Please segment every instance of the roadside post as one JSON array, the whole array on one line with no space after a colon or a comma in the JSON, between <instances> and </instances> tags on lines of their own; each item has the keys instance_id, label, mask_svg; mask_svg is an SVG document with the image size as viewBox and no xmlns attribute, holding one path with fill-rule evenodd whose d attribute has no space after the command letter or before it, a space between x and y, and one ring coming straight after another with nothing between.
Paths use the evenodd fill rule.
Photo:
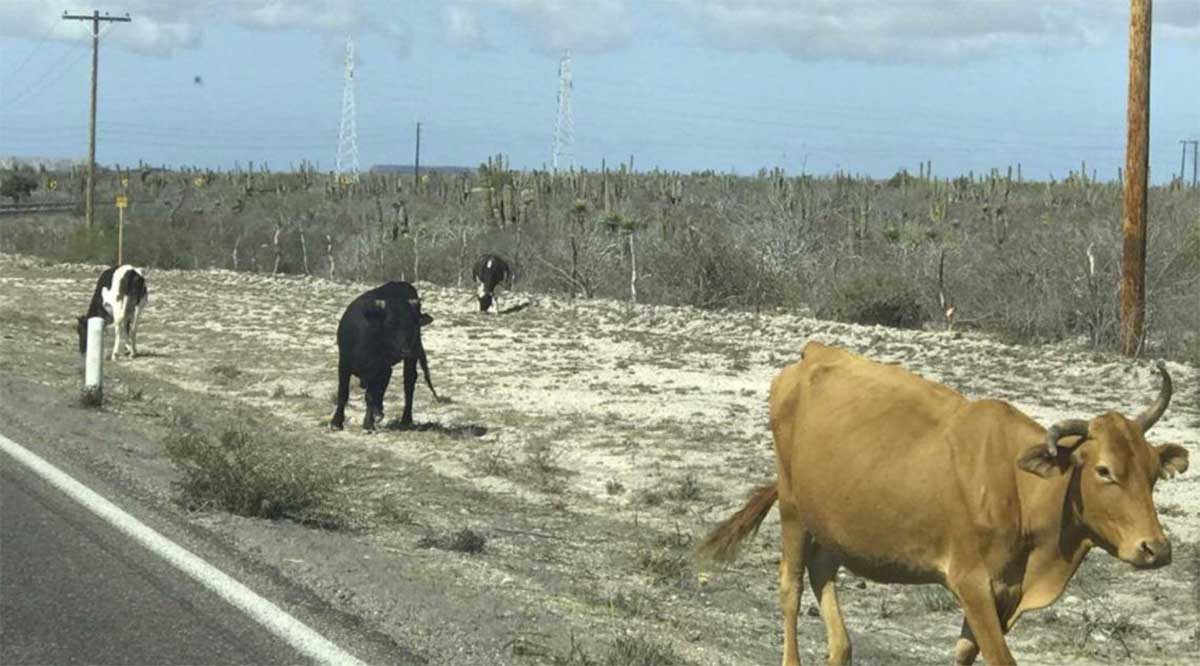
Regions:
<instances>
[{"instance_id":1,"label":"roadside post","mask_svg":"<svg viewBox=\"0 0 1200 666\"><path fill-rule=\"evenodd\" d=\"M85 353L85 379L80 401L87 406L100 406L102 402L102 380L104 319L100 317L90 317L87 321L87 335Z\"/></svg>"},{"instance_id":2,"label":"roadside post","mask_svg":"<svg viewBox=\"0 0 1200 666\"><path fill-rule=\"evenodd\" d=\"M125 211L128 205L127 195L119 193L116 197L116 206L119 212L118 233L118 239L117 258L116 265L119 266L123 264L123 230L125 215Z\"/></svg>"}]
</instances>

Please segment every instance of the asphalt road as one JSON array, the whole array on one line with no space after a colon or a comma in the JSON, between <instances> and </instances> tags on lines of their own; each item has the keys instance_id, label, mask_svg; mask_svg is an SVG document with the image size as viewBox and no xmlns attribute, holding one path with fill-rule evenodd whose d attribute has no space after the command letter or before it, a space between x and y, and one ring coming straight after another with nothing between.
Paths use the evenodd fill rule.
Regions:
<instances>
[{"instance_id":1,"label":"asphalt road","mask_svg":"<svg viewBox=\"0 0 1200 666\"><path fill-rule=\"evenodd\" d=\"M309 660L203 587L116 530L4 454L0 453L0 664L306 664Z\"/></svg>"}]
</instances>

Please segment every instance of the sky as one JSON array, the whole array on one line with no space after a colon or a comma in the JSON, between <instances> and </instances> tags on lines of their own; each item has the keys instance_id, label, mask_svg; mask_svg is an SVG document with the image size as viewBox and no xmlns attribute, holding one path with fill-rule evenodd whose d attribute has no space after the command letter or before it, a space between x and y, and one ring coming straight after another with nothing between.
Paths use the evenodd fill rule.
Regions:
<instances>
[{"instance_id":1,"label":"sky","mask_svg":"<svg viewBox=\"0 0 1200 666\"><path fill-rule=\"evenodd\" d=\"M95 0L99 5L71 5L72 0L0 0L0 155L86 157L91 22L62 20L62 12L130 14L132 22L101 24L97 159L102 163L228 168L253 162L281 171L306 160L327 171L334 169L343 106L345 40L355 39L354 85L359 164L412 163L417 122L421 123L422 164L473 166L501 152L518 168L544 168L552 159L561 55L570 48L575 164L591 169L633 160L635 169L714 170L750 174L764 167L824 175L839 170L882 178L931 160L935 175L946 177L1020 165L1026 179L1062 178L1083 163L1101 179L1113 179L1124 162L1129 0L299 0ZM1180 170L1181 139L1200 139L1200 0L1154 0L1151 88L1151 179L1162 183Z\"/></svg>"}]
</instances>

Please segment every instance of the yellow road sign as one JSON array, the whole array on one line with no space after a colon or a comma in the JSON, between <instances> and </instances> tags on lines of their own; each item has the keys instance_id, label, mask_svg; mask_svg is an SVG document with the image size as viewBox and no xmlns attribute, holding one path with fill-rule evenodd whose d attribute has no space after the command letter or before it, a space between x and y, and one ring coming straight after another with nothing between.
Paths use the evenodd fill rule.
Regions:
<instances>
[{"instance_id":1,"label":"yellow road sign","mask_svg":"<svg viewBox=\"0 0 1200 666\"><path fill-rule=\"evenodd\" d=\"M127 196L122 194L116 196L116 207L119 209L123 209L127 208L128 204Z\"/></svg>"}]
</instances>

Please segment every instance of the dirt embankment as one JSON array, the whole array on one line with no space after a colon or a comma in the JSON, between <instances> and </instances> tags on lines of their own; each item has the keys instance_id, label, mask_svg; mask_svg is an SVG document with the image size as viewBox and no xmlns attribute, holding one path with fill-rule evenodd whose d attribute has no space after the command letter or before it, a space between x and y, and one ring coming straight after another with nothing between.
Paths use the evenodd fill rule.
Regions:
<instances>
[{"instance_id":1,"label":"dirt embankment","mask_svg":"<svg viewBox=\"0 0 1200 666\"><path fill-rule=\"evenodd\" d=\"M426 429L361 434L361 395L355 391L345 433L325 431L335 385L334 327L344 305L367 285L223 272L150 272L151 300L138 341L146 356L109 365L108 411L145 434L129 451L93 452L133 471L136 482L167 498L174 475L160 444L171 416L186 411L217 420L249 410L286 434L298 453L338 471L355 529L337 533L210 512L190 517L438 664L585 663L581 658L711 664L772 663L778 659L782 631L775 605L778 520L774 513L737 563L725 570L699 571L686 557L692 542L739 505L750 488L774 476L765 405L770 378L810 339L841 345L883 361L894 361L970 396L1005 398L1041 422L1142 408L1158 391L1148 364L1068 347L1011 347L978 336L848 326L786 314L723 313L516 294L504 302L528 306L502 317L480 317L468 292L418 284L434 323L424 334L435 384L451 401L437 405L418 387L416 418ZM1098 551L1089 558L1058 605L1024 618L1008 639L1021 663L1130 662L1174 663L1194 659L1200 646L1194 588L1200 559L1200 475L1193 471L1156 489L1156 502L1176 545L1176 564L1160 571L1136 573ZM98 271L95 267L50 265L24 258L0 257L0 371L70 395L79 382L72 320L83 311ZM878 585L842 572L841 599L859 663L940 663L950 660L961 618L952 601L933 588ZM1170 363L1179 392L1153 436L1200 454L1200 372L1192 366ZM810 664L824 661L824 626L811 610L801 621L801 646ZM477 554L442 549L465 527L486 540ZM399 390L387 400L389 418L399 413Z\"/></svg>"}]
</instances>

